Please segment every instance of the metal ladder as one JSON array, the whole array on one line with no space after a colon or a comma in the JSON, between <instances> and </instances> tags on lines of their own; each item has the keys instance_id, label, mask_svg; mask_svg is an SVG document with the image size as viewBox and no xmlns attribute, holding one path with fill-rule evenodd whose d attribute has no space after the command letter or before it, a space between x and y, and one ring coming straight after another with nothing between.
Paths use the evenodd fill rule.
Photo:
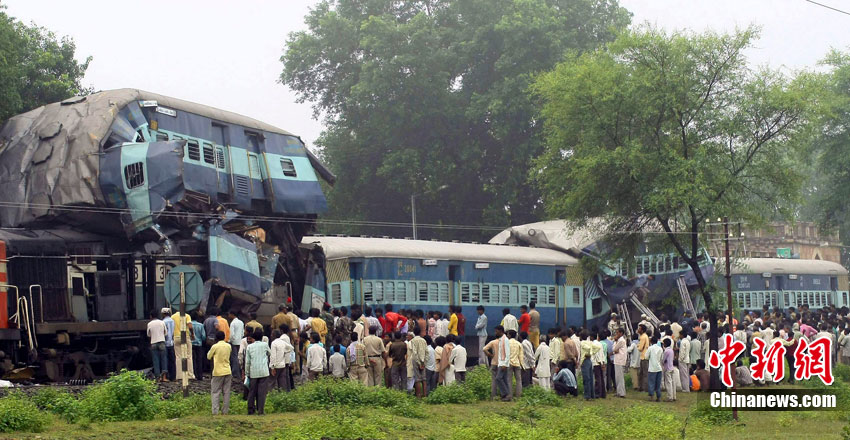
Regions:
<instances>
[{"instance_id":1,"label":"metal ladder","mask_svg":"<svg viewBox=\"0 0 850 440\"><path fill-rule=\"evenodd\" d=\"M629 300L634 306L637 309L643 314L645 314L652 325L657 328L660 324L660 320L656 316L650 309L639 301L635 295L634 291L629 294Z\"/></svg>"},{"instance_id":2,"label":"metal ladder","mask_svg":"<svg viewBox=\"0 0 850 440\"><path fill-rule=\"evenodd\" d=\"M632 333L633 329L627 305L624 303L620 303L616 305L618 314L622 319L625 333L629 341L630 341L632 337Z\"/></svg>"},{"instance_id":3,"label":"metal ladder","mask_svg":"<svg viewBox=\"0 0 850 440\"><path fill-rule=\"evenodd\" d=\"M696 316L695 309L687 286L685 280L685 276L680 276L677 280L677 284L681 298L684 309L692 318Z\"/></svg>"}]
</instances>

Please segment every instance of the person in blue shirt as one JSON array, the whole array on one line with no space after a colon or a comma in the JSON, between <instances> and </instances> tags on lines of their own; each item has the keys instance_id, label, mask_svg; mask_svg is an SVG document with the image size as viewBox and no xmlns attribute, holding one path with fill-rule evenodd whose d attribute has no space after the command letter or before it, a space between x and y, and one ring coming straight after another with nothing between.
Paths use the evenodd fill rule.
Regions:
<instances>
[{"instance_id":1,"label":"person in blue shirt","mask_svg":"<svg viewBox=\"0 0 850 440\"><path fill-rule=\"evenodd\" d=\"M167 366L168 364L167 376L168 380L172 381L176 380L176 358L174 344L174 333L175 323L171 316L171 310L168 306L161 309L161 314L164 316L163 321L166 327L166 336L165 343L167 355Z\"/></svg>"},{"instance_id":2,"label":"person in blue shirt","mask_svg":"<svg viewBox=\"0 0 850 440\"><path fill-rule=\"evenodd\" d=\"M568 367L568 362L562 359L559 363L559 371L552 379L554 388L557 394L563 396L569 394L575 397L578 395L577 382L575 377Z\"/></svg>"},{"instance_id":3,"label":"person in blue shirt","mask_svg":"<svg viewBox=\"0 0 850 440\"><path fill-rule=\"evenodd\" d=\"M205 354L203 349L206 338L206 332L204 324L202 322L203 316L198 310L193 313L193 319L191 322L193 329L193 338L191 342L194 374L196 380L201 380L203 375Z\"/></svg>"}]
</instances>

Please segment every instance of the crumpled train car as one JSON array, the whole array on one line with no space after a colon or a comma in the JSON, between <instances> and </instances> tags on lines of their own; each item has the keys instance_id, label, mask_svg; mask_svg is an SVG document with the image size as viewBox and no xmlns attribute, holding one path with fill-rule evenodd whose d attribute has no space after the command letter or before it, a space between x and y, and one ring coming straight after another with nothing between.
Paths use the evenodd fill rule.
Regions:
<instances>
[{"instance_id":1,"label":"crumpled train car","mask_svg":"<svg viewBox=\"0 0 850 440\"><path fill-rule=\"evenodd\" d=\"M245 310L276 311L275 305L288 299L300 305L306 266L299 247L301 237L313 230L316 217L328 208L319 180L333 184L334 178L297 136L268 124L235 113L135 89L120 89L76 97L32 110L9 119L0 132L0 247L0 304L0 341L5 340L6 360L14 360L10 353L27 352L30 359L39 357L44 347L61 347L65 353L78 349L93 353L124 337L122 345L135 344L150 310L173 304L162 294L168 271L175 266L189 266L203 279L203 291L190 308L205 308L211 300ZM105 363L131 362L110 357Z\"/></svg>"}]
</instances>

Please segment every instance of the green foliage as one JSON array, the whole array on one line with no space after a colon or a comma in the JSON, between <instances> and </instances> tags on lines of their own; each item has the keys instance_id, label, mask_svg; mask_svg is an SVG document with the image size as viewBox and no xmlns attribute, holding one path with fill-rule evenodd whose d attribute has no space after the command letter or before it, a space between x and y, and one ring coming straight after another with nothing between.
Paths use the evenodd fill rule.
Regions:
<instances>
[{"instance_id":1,"label":"green foliage","mask_svg":"<svg viewBox=\"0 0 850 440\"><path fill-rule=\"evenodd\" d=\"M80 64L75 58L76 47L73 40L67 37L59 38L47 29L33 25L27 25L3 12L0 5L0 84L0 124L11 116L48 103L59 101L78 94L86 94L91 91L81 87L81 81L92 57Z\"/></svg>"},{"instance_id":2,"label":"green foliage","mask_svg":"<svg viewBox=\"0 0 850 440\"><path fill-rule=\"evenodd\" d=\"M734 422L732 411L727 408L713 408L707 398L699 400L697 405L691 412L692 417L709 425L716 426L730 424Z\"/></svg>"},{"instance_id":3,"label":"green foliage","mask_svg":"<svg viewBox=\"0 0 850 440\"><path fill-rule=\"evenodd\" d=\"M476 395L472 390L463 385L456 383L446 386L441 386L430 392L428 396L423 400L428 404L456 404L471 403L477 400Z\"/></svg>"},{"instance_id":4,"label":"green foliage","mask_svg":"<svg viewBox=\"0 0 850 440\"><path fill-rule=\"evenodd\" d=\"M378 421L380 417L369 416L365 417L345 411L332 411L319 416L312 416L305 419L293 428L282 430L274 435L272 439L293 440L336 439L384 439L388 438L385 424Z\"/></svg>"},{"instance_id":5,"label":"green foliage","mask_svg":"<svg viewBox=\"0 0 850 440\"><path fill-rule=\"evenodd\" d=\"M318 380L309 382L290 392L276 391L269 393L266 404L270 412L296 412L308 410L342 408L351 409L363 407L372 408L386 408L393 414L408 417L419 417L423 412L415 399L404 392L382 387L367 387L355 381L337 379L330 377L323 377Z\"/></svg>"},{"instance_id":6,"label":"green foliage","mask_svg":"<svg viewBox=\"0 0 850 440\"><path fill-rule=\"evenodd\" d=\"M839 363L833 366L833 372L835 379L840 381L846 385L850 385L850 365Z\"/></svg>"},{"instance_id":7,"label":"green foliage","mask_svg":"<svg viewBox=\"0 0 850 440\"><path fill-rule=\"evenodd\" d=\"M153 418L157 411L157 402L160 398L155 389L155 382L145 379L140 372L122 370L121 372L108 378L103 382L86 389L80 404L81 415L92 421L114 421L149 420Z\"/></svg>"},{"instance_id":8,"label":"green foliage","mask_svg":"<svg viewBox=\"0 0 850 440\"><path fill-rule=\"evenodd\" d=\"M48 414L41 411L34 402L23 395L18 393L13 393L0 399L0 432L13 432L17 431L36 432L41 432L45 430L50 423L51 419Z\"/></svg>"},{"instance_id":9,"label":"green foliage","mask_svg":"<svg viewBox=\"0 0 850 440\"><path fill-rule=\"evenodd\" d=\"M538 430L534 428L530 428L505 417L495 415L482 420L477 420L472 423L465 424L453 430L449 440L485 439L492 440L522 440L546 438L538 436Z\"/></svg>"},{"instance_id":10,"label":"green foliage","mask_svg":"<svg viewBox=\"0 0 850 440\"><path fill-rule=\"evenodd\" d=\"M169 419L177 418L195 414L211 414L211 401L210 395L206 394L195 393L185 398L180 394L175 393L166 399L161 399L156 401L156 414L162 417Z\"/></svg>"},{"instance_id":11,"label":"green foliage","mask_svg":"<svg viewBox=\"0 0 850 440\"><path fill-rule=\"evenodd\" d=\"M466 378L464 384L475 396L479 400L489 400L491 393L491 389L492 375L489 369L484 366L476 366L467 372Z\"/></svg>"},{"instance_id":12,"label":"green foliage","mask_svg":"<svg viewBox=\"0 0 850 440\"><path fill-rule=\"evenodd\" d=\"M533 387L523 388L523 392L519 401L521 406L534 407L548 406L559 407L564 404L564 399L556 394L554 391L546 390L538 386L531 386Z\"/></svg>"},{"instance_id":13,"label":"green foliage","mask_svg":"<svg viewBox=\"0 0 850 440\"><path fill-rule=\"evenodd\" d=\"M697 238L707 217L723 215L757 224L773 216L792 216L799 200L802 178L795 170L796 153L809 137L819 95L819 83L811 74L801 73L791 78L776 70L750 68L744 54L757 36L757 29L749 28L729 35L664 32L648 26L624 33L600 50L571 54L553 70L538 77L532 88L542 104L540 113L545 125L545 147L531 174L543 192L543 203L550 215L586 224L597 217L606 220L601 232L643 231L659 227L667 232L666 238L688 265L695 266L701 244ZM611 242L636 234L609 234ZM704 290L703 298L711 308L711 298ZM699 285L704 289L707 282L698 275Z\"/></svg>"},{"instance_id":14,"label":"green foliage","mask_svg":"<svg viewBox=\"0 0 850 440\"><path fill-rule=\"evenodd\" d=\"M52 387L47 387L38 391L32 398L33 403L41 409L56 415L67 422L72 423L79 419L80 405L79 400L69 393L65 391Z\"/></svg>"},{"instance_id":15,"label":"green foliage","mask_svg":"<svg viewBox=\"0 0 850 440\"><path fill-rule=\"evenodd\" d=\"M630 23L630 14L614 0L454 0L414 1L378 0L366 2L351 0L322 0L305 18L307 30L291 33L286 44L281 81L297 93L300 101L313 102L315 113L325 115L325 130L318 141L323 159L337 175L338 182L329 193L330 217L364 220L409 221L411 196L418 193L419 217L423 223L474 224L521 224L541 218L538 190L526 183L531 159L541 152L541 125L536 122L534 104L526 91L535 73L551 69L568 49L587 50L609 41ZM469 238L481 239L477 232L467 232ZM354 228L337 230L354 234Z\"/></svg>"}]
</instances>

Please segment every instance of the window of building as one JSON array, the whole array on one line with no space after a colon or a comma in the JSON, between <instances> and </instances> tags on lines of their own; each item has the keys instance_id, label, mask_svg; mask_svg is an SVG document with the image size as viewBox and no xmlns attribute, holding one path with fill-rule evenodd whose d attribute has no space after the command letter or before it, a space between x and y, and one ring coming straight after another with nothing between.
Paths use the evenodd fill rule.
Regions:
<instances>
[{"instance_id":1,"label":"window of building","mask_svg":"<svg viewBox=\"0 0 850 440\"><path fill-rule=\"evenodd\" d=\"M282 170L284 175L285 176L294 178L298 176L292 160L287 158L282 158L280 161Z\"/></svg>"},{"instance_id":2,"label":"window of building","mask_svg":"<svg viewBox=\"0 0 850 440\"><path fill-rule=\"evenodd\" d=\"M197 141L193 140L187 140L187 150L188 158L191 160L199 161L201 157L200 151L200 147Z\"/></svg>"},{"instance_id":3,"label":"window of building","mask_svg":"<svg viewBox=\"0 0 850 440\"><path fill-rule=\"evenodd\" d=\"M204 162L213 166L216 162L215 155L213 145L208 143L203 143L203 152Z\"/></svg>"},{"instance_id":4,"label":"window of building","mask_svg":"<svg viewBox=\"0 0 850 440\"><path fill-rule=\"evenodd\" d=\"M143 162L137 162L128 165L124 167L125 181L128 189L133 189L139 187L143 185L145 181L144 171L144 167Z\"/></svg>"}]
</instances>

